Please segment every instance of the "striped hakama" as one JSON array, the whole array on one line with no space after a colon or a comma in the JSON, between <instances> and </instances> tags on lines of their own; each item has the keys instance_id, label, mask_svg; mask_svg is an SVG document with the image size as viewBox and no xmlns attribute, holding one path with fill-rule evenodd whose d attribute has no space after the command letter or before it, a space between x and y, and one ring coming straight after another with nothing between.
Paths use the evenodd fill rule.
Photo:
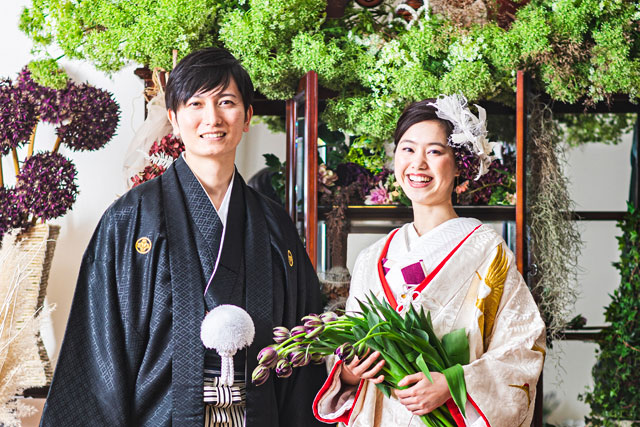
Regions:
<instances>
[{"instance_id":1,"label":"striped hakama","mask_svg":"<svg viewBox=\"0 0 640 427\"><path fill-rule=\"evenodd\" d=\"M234 382L232 386L228 386L220 385L220 371L212 369L204 369L204 378L205 427L243 427L245 423L246 391L245 374L236 372L234 375Z\"/></svg>"}]
</instances>

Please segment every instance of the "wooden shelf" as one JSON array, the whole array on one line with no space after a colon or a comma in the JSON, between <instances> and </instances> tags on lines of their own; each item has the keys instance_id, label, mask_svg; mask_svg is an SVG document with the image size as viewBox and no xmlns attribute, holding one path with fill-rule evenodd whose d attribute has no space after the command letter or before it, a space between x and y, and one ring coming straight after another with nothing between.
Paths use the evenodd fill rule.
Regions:
<instances>
[{"instance_id":1,"label":"wooden shelf","mask_svg":"<svg viewBox=\"0 0 640 427\"><path fill-rule=\"evenodd\" d=\"M347 210L347 219L350 221L378 221L407 222L413 220L413 212L411 207L395 205L350 205ZM476 218L482 221L515 221L515 206L453 206L459 216ZM623 219L626 214L626 211L574 211L572 214L573 219L577 221L617 221ZM330 210L329 206L324 205L318 207L318 213L320 217L324 219Z\"/></svg>"},{"instance_id":2,"label":"wooden shelf","mask_svg":"<svg viewBox=\"0 0 640 427\"><path fill-rule=\"evenodd\" d=\"M601 333L604 328L603 326L593 326L591 327L587 326L579 329L568 329L564 330L559 338L560 340L571 341L596 341L601 338Z\"/></svg>"}]
</instances>

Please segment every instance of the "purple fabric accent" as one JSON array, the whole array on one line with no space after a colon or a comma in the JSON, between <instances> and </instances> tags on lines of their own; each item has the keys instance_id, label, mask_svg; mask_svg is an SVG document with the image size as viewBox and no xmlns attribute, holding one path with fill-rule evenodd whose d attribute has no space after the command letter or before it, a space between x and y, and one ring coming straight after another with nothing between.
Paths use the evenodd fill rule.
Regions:
<instances>
[{"instance_id":1,"label":"purple fabric accent","mask_svg":"<svg viewBox=\"0 0 640 427\"><path fill-rule=\"evenodd\" d=\"M422 260L420 261L405 267L401 271L406 284L409 285L420 284L424 280L426 276L423 269L421 264Z\"/></svg>"},{"instance_id":2,"label":"purple fabric accent","mask_svg":"<svg viewBox=\"0 0 640 427\"><path fill-rule=\"evenodd\" d=\"M383 270L384 275L386 276L390 270L391 269L385 266L385 265L388 260L387 258L382 258L382 262Z\"/></svg>"}]
</instances>

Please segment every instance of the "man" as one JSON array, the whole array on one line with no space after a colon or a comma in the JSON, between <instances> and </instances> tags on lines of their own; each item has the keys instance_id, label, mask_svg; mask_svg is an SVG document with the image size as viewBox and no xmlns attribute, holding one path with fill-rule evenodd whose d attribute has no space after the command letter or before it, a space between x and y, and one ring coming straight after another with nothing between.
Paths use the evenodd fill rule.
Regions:
<instances>
[{"instance_id":1,"label":"man","mask_svg":"<svg viewBox=\"0 0 640 427\"><path fill-rule=\"evenodd\" d=\"M311 409L313 396L323 382L324 369L318 365L297 369L289 379L273 379L258 388L249 383L259 350L272 342L271 330L274 325L294 325L307 313L321 310L318 281L293 225L283 209L246 186L234 166L236 149L251 120L253 87L247 72L228 51L211 47L186 56L171 73L166 89L166 103L174 134L182 137L186 152L160 177L134 188L118 200L105 212L85 254L63 344L41 424L45 426L243 426L310 426L315 424ZM205 349L200 339L200 325L206 313L222 303L243 307L252 317L256 331L253 345L235 355L235 379L233 391L219 386L220 360L216 353ZM246 384L246 403L242 392Z\"/></svg>"}]
</instances>

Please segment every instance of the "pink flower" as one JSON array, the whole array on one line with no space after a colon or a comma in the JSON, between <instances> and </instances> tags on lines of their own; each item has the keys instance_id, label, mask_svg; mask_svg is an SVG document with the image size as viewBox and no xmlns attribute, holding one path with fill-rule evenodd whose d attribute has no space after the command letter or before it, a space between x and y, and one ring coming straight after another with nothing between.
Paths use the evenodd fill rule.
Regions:
<instances>
[{"instance_id":1,"label":"pink flower","mask_svg":"<svg viewBox=\"0 0 640 427\"><path fill-rule=\"evenodd\" d=\"M334 185L338 178L337 174L332 170L327 167L326 164L323 163L318 166L318 177L319 191L327 194L331 194L331 190L328 188Z\"/></svg>"},{"instance_id":2,"label":"pink flower","mask_svg":"<svg viewBox=\"0 0 640 427\"><path fill-rule=\"evenodd\" d=\"M378 186L374 187L366 197L364 203L367 205L380 205L391 204L391 198L387 190L383 185L381 181Z\"/></svg>"},{"instance_id":3,"label":"pink flower","mask_svg":"<svg viewBox=\"0 0 640 427\"><path fill-rule=\"evenodd\" d=\"M465 192L468 190L469 184L469 180L465 180L464 182L455 187L455 190L456 194L460 194Z\"/></svg>"}]
</instances>

